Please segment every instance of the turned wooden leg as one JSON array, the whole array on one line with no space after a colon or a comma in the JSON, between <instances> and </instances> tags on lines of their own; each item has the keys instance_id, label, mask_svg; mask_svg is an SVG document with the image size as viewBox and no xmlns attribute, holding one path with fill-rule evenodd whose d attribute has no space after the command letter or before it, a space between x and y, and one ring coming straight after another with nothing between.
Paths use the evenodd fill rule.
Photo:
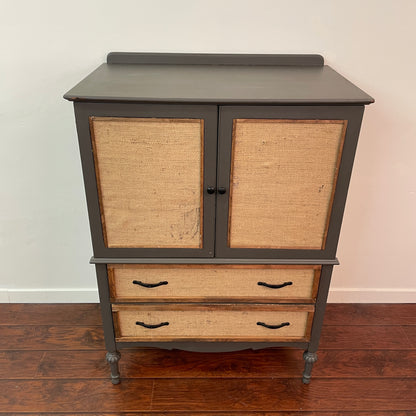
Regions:
<instances>
[{"instance_id":1,"label":"turned wooden leg","mask_svg":"<svg viewBox=\"0 0 416 416\"><path fill-rule=\"evenodd\" d=\"M316 353L305 351L303 355L303 357L305 361L305 366L303 374L303 378L302 380L304 384L309 384L310 382L311 377L311 373L313 365L317 360L318 358Z\"/></svg>"},{"instance_id":2,"label":"turned wooden leg","mask_svg":"<svg viewBox=\"0 0 416 416\"><path fill-rule=\"evenodd\" d=\"M118 362L121 357L121 354L117 351L113 351L115 352L108 352L106 355L106 359L109 364L110 364L111 372L111 382L114 384L119 384L120 382L120 375L118 366Z\"/></svg>"}]
</instances>

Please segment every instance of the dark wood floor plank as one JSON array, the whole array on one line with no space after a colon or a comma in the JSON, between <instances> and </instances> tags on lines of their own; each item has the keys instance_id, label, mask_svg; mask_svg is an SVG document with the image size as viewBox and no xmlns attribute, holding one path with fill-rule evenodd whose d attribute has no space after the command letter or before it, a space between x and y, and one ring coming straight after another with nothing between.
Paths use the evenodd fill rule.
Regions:
<instances>
[{"instance_id":1,"label":"dark wood floor plank","mask_svg":"<svg viewBox=\"0 0 416 416\"><path fill-rule=\"evenodd\" d=\"M402 351L404 350L323 350L318 352L318 362L314 365L313 372L313 377L350 378L358 377L361 378L384 377L382 378L407 377L412 378L416 376L415 372L416 364L416 350Z\"/></svg>"},{"instance_id":2,"label":"dark wood floor plank","mask_svg":"<svg viewBox=\"0 0 416 416\"><path fill-rule=\"evenodd\" d=\"M130 378L267 378L299 378L303 370L302 351L291 349L272 349L226 353L198 353L179 351L170 351L154 349L122 350L122 358L120 362L120 368L123 379ZM349 378L394 377L415 377L416 359L416 350L320 350L318 354L318 361L313 368L313 377ZM49 351L45 352L36 375L37 378L75 379L84 378L109 378L109 369L105 360L105 351L72 351L63 355L61 351ZM6 373L8 378L30 378L33 374L33 368L29 367L26 373L22 367L16 375L13 371L13 365L9 365L11 371ZM30 352L24 352L29 356L24 358L29 360Z\"/></svg>"},{"instance_id":3,"label":"dark wood floor plank","mask_svg":"<svg viewBox=\"0 0 416 416\"><path fill-rule=\"evenodd\" d=\"M367 410L412 410L416 408L416 386L415 379L357 379L346 381L341 379L329 380L315 378L309 386L303 385L300 380L288 379L267 380L261 379L226 379L190 380L182 379L178 380L166 379L155 380L152 410L159 411L201 411L205 410L214 411L273 411L277 409L285 411L352 410L356 411Z\"/></svg>"},{"instance_id":4,"label":"dark wood floor plank","mask_svg":"<svg viewBox=\"0 0 416 416\"><path fill-rule=\"evenodd\" d=\"M326 310L324 325L412 325L416 325L416 303L409 303L407 304L328 304Z\"/></svg>"},{"instance_id":5,"label":"dark wood floor plank","mask_svg":"<svg viewBox=\"0 0 416 416\"><path fill-rule=\"evenodd\" d=\"M42 358L45 353L41 351L0 351L0 371L2 379L29 378L35 378L37 375L38 368Z\"/></svg>"},{"instance_id":6,"label":"dark wood floor plank","mask_svg":"<svg viewBox=\"0 0 416 416\"><path fill-rule=\"evenodd\" d=\"M238 377L242 378L253 377L299 377L303 369L302 351L285 349L274 350L247 351L227 353L198 353L175 350L171 351L155 349L121 350L120 370L123 378L164 378L168 377L177 378L229 378ZM93 377L108 377L109 371L104 359L104 352L75 352L69 356L60 357L60 352L52 351L46 354L39 371L39 376L54 378L62 374L69 378L78 377L83 374Z\"/></svg>"},{"instance_id":7,"label":"dark wood floor plank","mask_svg":"<svg viewBox=\"0 0 416 416\"><path fill-rule=\"evenodd\" d=\"M58 380L30 381L0 381L0 412L23 412L28 410L38 412L144 412L148 411L161 412L249 412L300 411L338 411L403 410L414 410L416 406L416 386L415 379L375 379L334 380L316 379L308 386L303 385L300 380L288 379L168 379L147 380L129 379L116 386L105 380L71 381Z\"/></svg>"},{"instance_id":8,"label":"dark wood floor plank","mask_svg":"<svg viewBox=\"0 0 416 416\"><path fill-rule=\"evenodd\" d=\"M0 325L0 350L56 350L91 349L104 348L103 331L101 326L83 327L61 326L48 326L44 325L40 326L30 325L29 326L7 325Z\"/></svg>"},{"instance_id":9,"label":"dark wood floor plank","mask_svg":"<svg viewBox=\"0 0 416 416\"><path fill-rule=\"evenodd\" d=\"M409 343L401 326L363 326L327 326L323 328L320 343L320 349L410 349L414 348Z\"/></svg>"},{"instance_id":10,"label":"dark wood floor plank","mask_svg":"<svg viewBox=\"0 0 416 416\"><path fill-rule=\"evenodd\" d=\"M81 412L100 412L147 411L151 410L151 404L153 385L153 380L136 380L132 383L127 381L115 386L107 380L84 380L79 381L57 380L29 381L25 380L13 381L0 381L0 412L49 412L55 414L59 412L70 412L74 414Z\"/></svg>"},{"instance_id":11,"label":"dark wood floor plank","mask_svg":"<svg viewBox=\"0 0 416 416\"><path fill-rule=\"evenodd\" d=\"M403 326L402 328L411 347L416 348L416 326Z\"/></svg>"},{"instance_id":12,"label":"dark wood floor plank","mask_svg":"<svg viewBox=\"0 0 416 416\"><path fill-rule=\"evenodd\" d=\"M106 352L103 350L95 350L91 351L69 351L63 354L62 351L47 351L44 356L42 361L39 366L37 374L37 378L70 379L88 379L99 378L108 379L110 375L110 368L107 363L105 357ZM128 376L122 365L128 360L130 363L129 356L122 352L123 361L120 361L120 369L124 378ZM133 354L131 360L137 360L139 359L137 354ZM137 373L137 378L146 378L138 373Z\"/></svg>"},{"instance_id":13,"label":"dark wood floor plank","mask_svg":"<svg viewBox=\"0 0 416 416\"><path fill-rule=\"evenodd\" d=\"M99 303L83 304L21 304L9 304L4 303L0 305L0 325L57 325L88 326L101 325L101 319Z\"/></svg>"}]
</instances>

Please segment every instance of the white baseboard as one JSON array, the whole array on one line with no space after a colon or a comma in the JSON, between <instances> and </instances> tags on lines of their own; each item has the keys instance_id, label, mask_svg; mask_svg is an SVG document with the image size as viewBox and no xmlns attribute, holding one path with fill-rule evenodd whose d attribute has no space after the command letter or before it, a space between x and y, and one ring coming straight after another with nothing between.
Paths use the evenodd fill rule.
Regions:
<instances>
[{"instance_id":1,"label":"white baseboard","mask_svg":"<svg viewBox=\"0 0 416 416\"><path fill-rule=\"evenodd\" d=\"M40 288L38 289L0 289L0 302L3 303L95 303L99 302L98 291L96 288L86 289L49 289Z\"/></svg>"},{"instance_id":2,"label":"white baseboard","mask_svg":"<svg viewBox=\"0 0 416 416\"><path fill-rule=\"evenodd\" d=\"M0 303L96 303L99 301L97 288L85 289L49 289L0 289ZM334 288L330 290L328 302L333 303L416 303L416 289L398 289L376 288Z\"/></svg>"},{"instance_id":3,"label":"white baseboard","mask_svg":"<svg viewBox=\"0 0 416 416\"><path fill-rule=\"evenodd\" d=\"M329 303L416 303L416 289L376 288L332 288L329 293L328 300Z\"/></svg>"},{"instance_id":4,"label":"white baseboard","mask_svg":"<svg viewBox=\"0 0 416 416\"><path fill-rule=\"evenodd\" d=\"M7 303L11 302L9 300L8 292L7 291L3 289L4 290L0 290L0 303Z\"/></svg>"}]
</instances>

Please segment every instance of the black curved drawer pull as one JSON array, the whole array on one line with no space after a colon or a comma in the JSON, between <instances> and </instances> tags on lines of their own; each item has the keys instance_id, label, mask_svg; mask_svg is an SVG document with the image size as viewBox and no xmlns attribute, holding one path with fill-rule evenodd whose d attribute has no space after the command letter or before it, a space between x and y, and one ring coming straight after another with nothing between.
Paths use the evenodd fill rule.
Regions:
<instances>
[{"instance_id":1,"label":"black curved drawer pull","mask_svg":"<svg viewBox=\"0 0 416 416\"><path fill-rule=\"evenodd\" d=\"M160 327L169 325L169 322L163 322L159 324L151 325L150 324L146 324L143 322L137 321L136 324L137 325L141 326L145 328L152 329L156 329Z\"/></svg>"},{"instance_id":2,"label":"black curved drawer pull","mask_svg":"<svg viewBox=\"0 0 416 416\"><path fill-rule=\"evenodd\" d=\"M269 329L278 329L287 326L291 325L290 324L289 322L285 322L278 325L269 325L263 322L257 322L257 325L262 326Z\"/></svg>"},{"instance_id":3,"label":"black curved drawer pull","mask_svg":"<svg viewBox=\"0 0 416 416\"><path fill-rule=\"evenodd\" d=\"M163 285L167 285L168 283L168 281L162 281L158 283L153 284L149 283L144 283L140 281L134 280L133 279L132 283L147 288L154 288Z\"/></svg>"},{"instance_id":4,"label":"black curved drawer pull","mask_svg":"<svg viewBox=\"0 0 416 416\"><path fill-rule=\"evenodd\" d=\"M277 289L292 285L294 283L289 281L290 282L285 282L281 284L276 285L270 284L263 282L258 282L258 285L263 286L274 289Z\"/></svg>"}]
</instances>

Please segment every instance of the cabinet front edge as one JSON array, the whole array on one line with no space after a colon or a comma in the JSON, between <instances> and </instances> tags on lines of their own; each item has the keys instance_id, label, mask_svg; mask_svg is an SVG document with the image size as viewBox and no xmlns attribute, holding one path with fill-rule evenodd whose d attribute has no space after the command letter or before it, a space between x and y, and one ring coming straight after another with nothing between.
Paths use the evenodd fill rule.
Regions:
<instances>
[{"instance_id":1,"label":"cabinet front edge","mask_svg":"<svg viewBox=\"0 0 416 416\"><path fill-rule=\"evenodd\" d=\"M258 258L254 259L246 258L170 258L106 258L108 257L98 258L93 256L90 260L90 264L238 264L242 265L261 264L271 264L294 265L339 265L339 262L337 258L331 259L271 259L264 259Z\"/></svg>"}]
</instances>

